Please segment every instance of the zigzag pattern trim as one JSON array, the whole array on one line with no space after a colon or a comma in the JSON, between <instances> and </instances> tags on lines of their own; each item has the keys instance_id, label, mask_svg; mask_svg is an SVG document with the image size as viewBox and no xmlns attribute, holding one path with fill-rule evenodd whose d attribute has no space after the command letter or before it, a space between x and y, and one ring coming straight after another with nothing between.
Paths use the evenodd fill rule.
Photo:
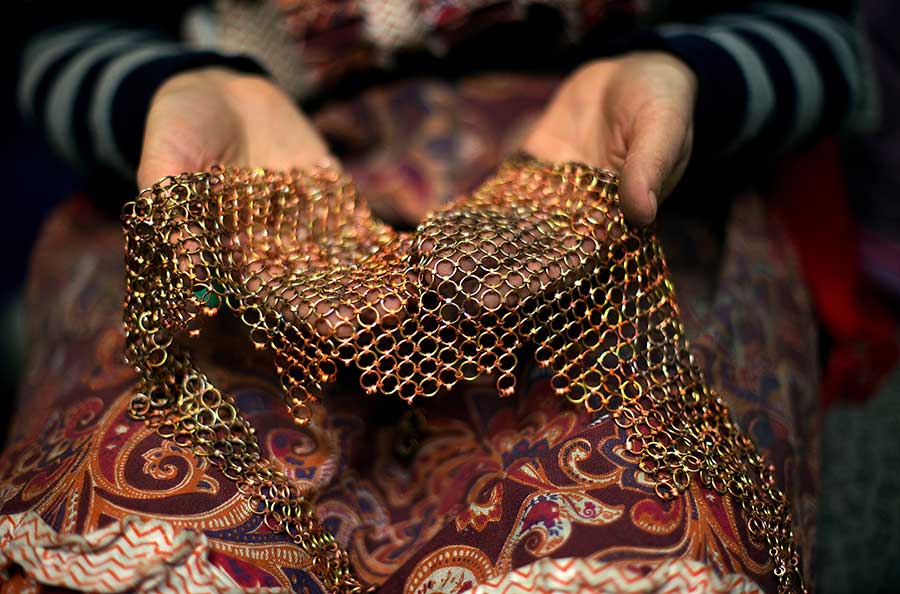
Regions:
<instances>
[{"instance_id":1,"label":"zigzag pattern trim","mask_svg":"<svg viewBox=\"0 0 900 594\"><path fill-rule=\"evenodd\" d=\"M463 594L696 594L764 594L763 590L747 576L738 574L717 575L710 566L698 561L686 559L674 559L663 562L647 573L629 562L619 563L598 561L586 558L564 558L556 559L544 558L503 575L492 578L469 590Z\"/></svg>"},{"instance_id":2,"label":"zigzag pattern trim","mask_svg":"<svg viewBox=\"0 0 900 594\"><path fill-rule=\"evenodd\" d=\"M58 533L33 511L0 516L0 577L8 579L8 568L16 564L28 576L43 584L68 588L77 592L110 594L128 591L141 594L280 594L284 589L240 587L224 570L208 561L208 541L203 533L187 529L179 529L167 522L156 519L143 520L132 515L85 535Z\"/></svg>"}]
</instances>

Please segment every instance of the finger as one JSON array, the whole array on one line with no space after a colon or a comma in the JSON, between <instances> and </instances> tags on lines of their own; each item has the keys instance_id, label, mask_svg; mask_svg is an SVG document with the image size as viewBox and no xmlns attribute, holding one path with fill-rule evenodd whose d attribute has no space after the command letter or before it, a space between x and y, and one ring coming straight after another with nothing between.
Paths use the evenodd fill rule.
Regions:
<instances>
[{"instance_id":1,"label":"finger","mask_svg":"<svg viewBox=\"0 0 900 594\"><path fill-rule=\"evenodd\" d=\"M150 108L145 128L136 180L140 189L149 187L167 176L190 172L201 171L218 162L233 160L243 148L237 122L233 115L214 93L204 90L197 93L171 93Z\"/></svg>"},{"instance_id":2,"label":"finger","mask_svg":"<svg viewBox=\"0 0 900 594\"><path fill-rule=\"evenodd\" d=\"M150 116L144 138L137 173L138 189L148 188L167 176L203 170L216 160L219 147L213 144L218 136L213 134L203 137L179 120L166 117L164 112L161 117Z\"/></svg>"},{"instance_id":3,"label":"finger","mask_svg":"<svg viewBox=\"0 0 900 594\"><path fill-rule=\"evenodd\" d=\"M234 137L234 133L224 131L224 126L219 127L221 133L204 135L177 122L169 120L164 125L148 129L144 139L137 175L138 188L143 189L151 186L167 176L171 176L208 170L212 165L221 162L231 162L237 160L240 142L231 141L232 147L227 144Z\"/></svg>"},{"instance_id":4,"label":"finger","mask_svg":"<svg viewBox=\"0 0 900 594\"><path fill-rule=\"evenodd\" d=\"M159 181L163 178L170 175L177 175L183 172L194 169L187 167L176 159L170 157L160 156L151 156L142 159L137 172L137 181L139 189L143 189L148 188Z\"/></svg>"},{"instance_id":5,"label":"finger","mask_svg":"<svg viewBox=\"0 0 900 594\"><path fill-rule=\"evenodd\" d=\"M664 108L649 108L637 114L626 139L627 152L623 167L620 188L620 198L623 211L629 221L639 224L648 224L654 222L659 205L683 173L689 153L690 141L690 124L679 110Z\"/></svg>"}]
</instances>

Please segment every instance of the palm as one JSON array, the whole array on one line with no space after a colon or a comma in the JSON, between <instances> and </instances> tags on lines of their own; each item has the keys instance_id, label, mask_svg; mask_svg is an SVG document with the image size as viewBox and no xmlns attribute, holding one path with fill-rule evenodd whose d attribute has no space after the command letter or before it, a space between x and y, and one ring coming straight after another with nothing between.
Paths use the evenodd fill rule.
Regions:
<instances>
[{"instance_id":1,"label":"palm","mask_svg":"<svg viewBox=\"0 0 900 594\"><path fill-rule=\"evenodd\" d=\"M161 88L155 97L148 116L138 180L141 187L150 185L163 176L206 169L214 163L284 169L308 167L328 157L327 146L308 120L296 107L291 99L271 83L261 78L240 76L220 71L199 71L174 78Z\"/></svg>"}]
</instances>

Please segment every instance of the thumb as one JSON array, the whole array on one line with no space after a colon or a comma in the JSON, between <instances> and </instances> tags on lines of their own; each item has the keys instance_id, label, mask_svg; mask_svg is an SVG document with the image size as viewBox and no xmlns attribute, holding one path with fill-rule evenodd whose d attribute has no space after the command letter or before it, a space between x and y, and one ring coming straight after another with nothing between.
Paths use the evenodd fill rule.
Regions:
<instances>
[{"instance_id":1,"label":"thumb","mask_svg":"<svg viewBox=\"0 0 900 594\"><path fill-rule=\"evenodd\" d=\"M151 186L167 176L172 176L187 172L203 171L214 164L234 157L227 153L228 142L237 137L236 133L224 123L217 128L206 126L192 127L178 119L161 117L149 121L143 142L137 173L138 188L143 189ZM240 149L240 141L231 141L232 148Z\"/></svg>"},{"instance_id":2,"label":"thumb","mask_svg":"<svg viewBox=\"0 0 900 594\"><path fill-rule=\"evenodd\" d=\"M627 152L623 167L620 188L620 203L625 216L630 222L642 225L650 224L654 221L660 203L672 189L683 173L688 161L692 134L689 122L678 110L666 108L650 108L637 114L632 124L630 138L626 138Z\"/></svg>"},{"instance_id":3,"label":"thumb","mask_svg":"<svg viewBox=\"0 0 900 594\"><path fill-rule=\"evenodd\" d=\"M138 189L142 190L149 187L158 182L163 178L170 175L177 175L188 170L192 171L197 168L186 167L183 161L173 157L161 156L143 156L137 169L137 181Z\"/></svg>"}]
</instances>

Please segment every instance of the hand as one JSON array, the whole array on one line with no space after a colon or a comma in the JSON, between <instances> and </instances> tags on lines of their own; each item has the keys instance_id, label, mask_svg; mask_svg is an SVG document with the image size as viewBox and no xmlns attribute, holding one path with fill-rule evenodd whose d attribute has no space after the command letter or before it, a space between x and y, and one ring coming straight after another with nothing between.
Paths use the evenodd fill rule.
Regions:
<instances>
[{"instance_id":1,"label":"hand","mask_svg":"<svg viewBox=\"0 0 900 594\"><path fill-rule=\"evenodd\" d=\"M157 91L151 103L146 125L137 177L139 188L147 187L168 175L206 170L215 163L242 166L258 166L280 170L309 167L330 158L327 146L310 122L283 91L265 78L236 73L222 68L206 68L179 74L166 81Z\"/></svg>"},{"instance_id":2,"label":"hand","mask_svg":"<svg viewBox=\"0 0 900 594\"><path fill-rule=\"evenodd\" d=\"M613 59L598 60L580 68L565 81L527 138L523 149L537 158L550 161L577 161L593 166L610 168L621 174L620 197L623 212L630 222L649 225L655 218L659 204L671 192L682 176L689 160L693 137L693 115L697 86L696 76L688 66L673 56L660 52L640 52Z\"/></svg>"}]
</instances>

